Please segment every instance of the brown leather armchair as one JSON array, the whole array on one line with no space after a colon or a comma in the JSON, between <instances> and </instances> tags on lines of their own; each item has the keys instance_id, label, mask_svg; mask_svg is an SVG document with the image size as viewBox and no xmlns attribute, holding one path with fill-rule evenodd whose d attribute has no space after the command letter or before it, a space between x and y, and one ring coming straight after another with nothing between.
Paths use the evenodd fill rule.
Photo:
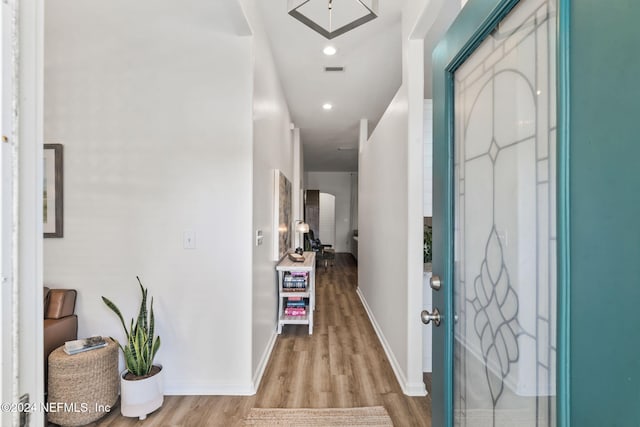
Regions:
<instances>
[{"instance_id":1,"label":"brown leather armchair","mask_svg":"<svg viewBox=\"0 0 640 427\"><path fill-rule=\"evenodd\" d=\"M77 291L69 289L50 289L45 286L43 290L44 300L44 371L45 390L47 387L47 375L48 357L51 352L68 341L77 339L78 323L77 317L74 313Z\"/></svg>"}]
</instances>

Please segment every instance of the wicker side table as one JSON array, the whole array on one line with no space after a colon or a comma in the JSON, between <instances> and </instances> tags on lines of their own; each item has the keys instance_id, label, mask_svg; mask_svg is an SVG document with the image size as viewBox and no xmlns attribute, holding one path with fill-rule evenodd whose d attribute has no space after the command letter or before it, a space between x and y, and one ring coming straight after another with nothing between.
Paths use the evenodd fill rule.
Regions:
<instances>
[{"instance_id":1,"label":"wicker side table","mask_svg":"<svg viewBox=\"0 0 640 427\"><path fill-rule=\"evenodd\" d=\"M102 348L71 355L67 355L64 351L64 346L59 347L50 354L48 361L48 400L49 406L48 421L64 426L79 426L87 424L96 420L107 414L115 403L118 397L119 376L118 371L118 344L106 337L107 346Z\"/></svg>"}]
</instances>

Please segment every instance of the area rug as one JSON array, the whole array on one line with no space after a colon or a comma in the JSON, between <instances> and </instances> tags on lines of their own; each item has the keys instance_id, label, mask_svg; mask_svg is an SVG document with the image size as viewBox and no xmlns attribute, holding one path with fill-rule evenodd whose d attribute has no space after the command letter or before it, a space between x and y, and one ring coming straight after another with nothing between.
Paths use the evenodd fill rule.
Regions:
<instances>
[{"instance_id":1,"label":"area rug","mask_svg":"<svg viewBox=\"0 0 640 427\"><path fill-rule=\"evenodd\" d=\"M289 409L252 408L243 421L243 426L285 426L292 427L321 426L325 427L346 426L389 427L394 426L385 408L381 406L371 407L343 408L310 409L304 408Z\"/></svg>"}]
</instances>

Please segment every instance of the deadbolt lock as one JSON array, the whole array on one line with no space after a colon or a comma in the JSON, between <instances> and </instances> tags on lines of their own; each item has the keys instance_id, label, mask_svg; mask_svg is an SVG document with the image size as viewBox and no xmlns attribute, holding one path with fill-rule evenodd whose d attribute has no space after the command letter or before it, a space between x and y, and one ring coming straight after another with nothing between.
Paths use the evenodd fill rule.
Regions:
<instances>
[{"instance_id":1,"label":"deadbolt lock","mask_svg":"<svg viewBox=\"0 0 640 427\"><path fill-rule=\"evenodd\" d=\"M437 275L433 275L430 279L430 286L432 289L437 291L440 290L442 285L440 277Z\"/></svg>"}]
</instances>

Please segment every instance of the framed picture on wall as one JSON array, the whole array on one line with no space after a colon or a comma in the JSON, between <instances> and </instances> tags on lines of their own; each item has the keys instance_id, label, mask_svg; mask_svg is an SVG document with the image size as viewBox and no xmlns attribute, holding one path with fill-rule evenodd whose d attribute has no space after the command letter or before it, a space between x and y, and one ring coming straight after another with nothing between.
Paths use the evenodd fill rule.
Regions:
<instances>
[{"instance_id":1,"label":"framed picture on wall","mask_svg":"<svg viewBox=\"0 0 640 427\"><path fill-rule=\"evenodd\" d=\"M291 235L292 219L291 215L292 209L292 187L291 183L282 172L277 169L274 172L274 229L273 233L274 239L274 260L278 261L284 257L291 246Z\"/></svg>"},{"instance_id":2,"label":"framed picture on wall","mask_svg":"<svg viewBox=\"0 0 640 427\"><path fill-rule=\"evenodd\" d=\"M44 144L44 154L43 158L44 162L43 181L43 230L45 238L63 237L63 148L62 144Z\"/></svg>"}]
</instances>

